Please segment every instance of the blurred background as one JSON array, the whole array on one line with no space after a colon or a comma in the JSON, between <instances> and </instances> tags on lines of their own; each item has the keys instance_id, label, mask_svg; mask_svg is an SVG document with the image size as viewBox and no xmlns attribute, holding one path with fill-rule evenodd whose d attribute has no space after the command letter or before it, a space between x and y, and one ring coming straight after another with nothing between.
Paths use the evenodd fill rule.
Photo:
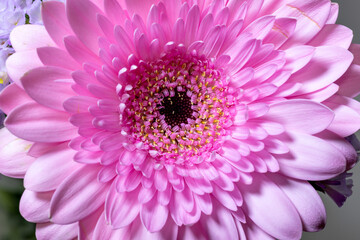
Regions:
<instances>
[{"instance_id":1,"label":"blurred background","mask_svg":"<svg viewBox=\"0 0 360 240\"><path fill-rule=\"evenodd\" d=\"M340 209L327 195L319 193L325 203L328 218L326 227L323 231L316 233L304 233L302 240L356 240L360 239L360 163L352 171L354 174L352 178L354 183L353 194ZM25 221L21 216L19 212L19 202L23 189L21 180L11 179L0 175L0 240L31 240L35 239L34 233L35 229L35 225ZM360 43L360 0L338 0L340 8L338 23L346 26L350 28L354 31L354 43Z\"/></svg>"}]
</instances>

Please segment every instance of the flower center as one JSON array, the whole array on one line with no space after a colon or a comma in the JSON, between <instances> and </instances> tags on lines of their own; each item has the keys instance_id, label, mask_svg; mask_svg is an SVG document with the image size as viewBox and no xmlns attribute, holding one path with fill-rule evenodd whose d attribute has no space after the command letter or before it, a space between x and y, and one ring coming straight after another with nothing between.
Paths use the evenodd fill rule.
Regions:
<instances>
[{"instance_id":1,"label":"flower center","mask_svg":"<svg viewBox=\"0 0 360 240\"><path fill-rule=\"evenodd\" d=\"M127 109L128 119L133 119L130 127L132 135L136 141L143 143L145 148L149 150L150 154L167 163L192 164L200 162L210 157L211 153L219 148L219 142L222 136L226 134L225 127L228 123L230 112L229 108L233 103L226 90L227 83L221 76L221 72L216 70L212 62L203 57L172 51L155 62L141 62L133 71L129 71L126 77L133 87L129 93L130 97L127 101Z\"/></svg>"}]
</instances>

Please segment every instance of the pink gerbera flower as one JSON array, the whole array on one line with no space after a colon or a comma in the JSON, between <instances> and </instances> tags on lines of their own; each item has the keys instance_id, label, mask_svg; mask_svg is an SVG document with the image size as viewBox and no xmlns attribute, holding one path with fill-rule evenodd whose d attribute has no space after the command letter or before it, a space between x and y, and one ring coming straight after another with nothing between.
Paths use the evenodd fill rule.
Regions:
<instances>
[{"instance_id":1,"label":"pink gerbera flower","mask_svg":"<svg viewBox=\"0 0 360 240\"><path fill-rule=\"evenodd\" d=\"M360 69L358 56L351 54L360 48L352 44L352 31L335 23L339 7L327 0L296 0L292 1L258 0L191 0L187 1L173 0L67 0L66 5L59 2L45 2L42 7L43 26L27 25L16 28L9 37L16 52L7 60L7 69L14 82L0 94L0 108L8 114L0 139L8 139L0 145L0 172L8 176L24 178L25 191L20 204L21 214L29 221L37 223L37 239L194 239L299 239L303 231L317 231L325 225L325 210L320 198L309 182L331 179L352 167L357 158L356 151L344 138L360 128L360 104L351 98L360 92Z\"/></svg>"}]
</instances>

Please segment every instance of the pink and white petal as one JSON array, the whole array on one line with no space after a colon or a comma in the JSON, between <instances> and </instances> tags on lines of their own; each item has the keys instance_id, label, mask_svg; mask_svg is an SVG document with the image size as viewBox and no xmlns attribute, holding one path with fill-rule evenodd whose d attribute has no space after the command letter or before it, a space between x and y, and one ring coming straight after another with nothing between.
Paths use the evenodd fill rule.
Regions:
<instances>
[{"instance_id":1,"label":"pink and white petal","mask_svg":"<svg viewBox=\"0 0 360 240\"><path fill-rule=\"evenodd\" d=\"M271 105L268 113L264 117L265 119L282 124L287 131L304 132L302 133L314 134L322 131L328 127L331 123L334 118L334 113L327 107L319 103L314 102L309 100L289 100Z\"/></svg>"},{"instance_id":2,"label":"pink and white petal","mask_svg":"<svg viewBox=\"0 0 360 240\"><path fill-rule=\"evenodd\" d=\"M36 103L30 103L24 104L18 107L11 111L6 120L5 125L8 129L11 132L15 135L29 141L40 142L59 142L68 140L75 137L77 135L75 127L68 122L69 115L67 113L61 112L44 107Z\"/></svg>"},{"instance_id":3,"label":"pink and white petal","mask_svg":"<svg viewBox=\"0 0 360 240\"><path fill-rule=\"evenodd\" d=\"M265 232L250 219L246 219L246 224L243 224L242 226L244 230L244 233L248 239L253 239L270 240L274 240L276 239Z\"/></svg>"},{"instance_id":4,"label":"pink and white petal","mask_svg":"<svg viewBox=\"0 0 360 240\"><path fill-rule=\"evenodd\" d=\"M78 223L76 223L65 225L60 225L52 223L48 222L50 223L41 223L36 225L36 238L39 240L64 240L75 239L78 235Z\"/></svg>"},{"instance_id":5,"label":"pink and white petal","mask_svg":"<svg viewBox=\"0 0 360 240\"><path fill-rule=\"evenodd\" d=\"M336 176L344 171L346 167L346 160L343 154L326 141L320 138L311 135L293 132L290 134L281 136L281 140L289 147L290 151L288 154L274 155L274 157L278 160L280 167L280 172L285 175L291 177L303 180L309 180L318 181L328 179Z\"/></svg>"},{"instance_id":6,"label":"pink and white petal","mask_svg":"<svg viewBox=\"0 0 360 240\"><path fill-rule=\"evenodd\" d=\"M4 113L8 114L15 108L21 105L29 102L33 102L33 100L28 96L24 90L17 85L15 84L10 84L0 92L0 108Z\"/></svg>"},{"instance_id":7,"label":"pink and white petal","mask_svg":"<svg viewBox=\"0 0 360 240\"><path fill-rule=\"evenodd\" d=\"M52 40L44 27L44 26L39 25L25 24L27 25L22 25L17 27L11 32L10 37L11 44L13 48L14 48L16 52L20 52L29 50L33 50L40 47L56 46L56 45L53 40Z\"/></svg>"},{"instance_id":8,"label":"pink and white petal","mask_svg":"<svg viewBox=\"0 0 360 240\"><path fill-rule=\"evenodd\" d=\"M53 195L53 192L35 192L27 190L25 190L22 195L19 208L21 214L26 220L30 222L43 223L49 222L50 212L50 202Z\"/></svg>"},{"instance_id":9,"label":"pink and white petal","mask_svg":"<svg viewBox=\"0 0 360 240\"><path fill-rule=\"evenodd\" d=\"M60 2L50 1L42 3L41 13L44 25L48 33L57 45L64 48L63 38L68 35L73 35L73 32L68 22L65 9L65 4Z\"/></svg>"},{"instance_id":10,"label":"pink and white petal","mask_svg":"<svg viewBox=\"0 0 360 240\"><path fill-rule=\"evenodd\" d=\"M271 174L266 175L275 182L286 195L294 205L298 212L302 221L304 230L310 232L315 232L319 231L324 228L326 220L326 215L325 208L322 201L320 197L314 188L306 181L301 181L292 179L282 176L279 174Z\"/></svg>"},{"instance_id":11,"label":"pink and white petal","mask_svg":"<svg viewBox=\"0 0 360 240\"><path fill-rule=\"evenodd\" d=\"M43 66L43 65L39 58L37 54L36 49L32 50L30 50L22 52L17 52L8 57L6 61L6 68L10 77L14 82L16 84L20 87L22 87L22 83L20 81L21 78L31 69Z\"/></svg>"},{"instance_id":12,"label":"pink and white petal","mask_svg":"<svg viewBox=\"0 0 360 240\"><path fill-rule=\"evenodd\" d=\"M62 68L54 67L42 67L33 69L28 72L21 78L21 82L26 92L30 97L43 106L62 111L64 110L63 106L63 102L67 99L75 95L75 94L71 87L73 83L71 76L69 71Z\"/></svg>"},{"instance_id":13,"label":"pink and white petal","mask_svg":"<svg viewBox=\"0 0 360 240\"><path fill-rule=\"evenodd\" d=\"M3 139L0 144L0 173L7 176L15 178L23 178L30 165L34 162L35 158L27 155L28 150L30 149L33 143L26 141L15 136L9 132L5 127L0 130L0 139Z\"/></svg>"},{"instance_id":14,"label":"pink and white petal","mask_svg":"<svg viewBox=\"0 0 360 240\"><path fill-rule=\"evenodd\" d=\"M322 47L317 47L314 56L306 66L291 76L288 81L293 82L297 82L303 85L297 93L299 94L303 94L315 91L321 89L334 82L344 74L352 62L353 60L353 55L347 50L343 48L331 46L320 46Z\"/></svg>"},{"instance_id":15,"label":"pink and white petal","mask_svg":"<svg viewBox=\"0 0 360 240\"><path fill-rule=\"evenodd\" d=\"M26 173L24 180L24 184L25 188L32 191L43 192L54 190L72 173L80 167L81 165L73 161L73 158L76 152L68 147L66 142L55 147L48 152L36 159L36 161L31 165Z\"/></svg>"},{"instance_id":16,"label":"pink and white petal","mask_svg":"<svg viewBox=\"0 0 360 240\"><path fill-rule=\"evenodd\" d=\"M99 166L91 165L87 165L77 170L64 180L56 190L51 201L50 218L52 222L60 224L68 224L76 222L91 214L101 206L104 204L106 194L109 188L108 184L99 183L97 180L97 175L100 168Z\"/></svg>"},{"instance_id":17,"label":"pink and white petal","mask_svg":"<svg viewBox=\"0 0 360 240\"><path fill-rule=\"evenodd\" d=\"M253 181L251 185L238 184L240 190L244 198L244 205L242 208L252 221L271 236L280 239L300 239L302 232L302 226L300 218L294 206L288 198L277 185L263 174L254 174Z\"/></svg>"},{"instance_id":18,"label":"pink and white petal","mask_svg":"<svg viewBox=\"0 0 360 240\"><path fill-rule=\"evenodd\" d=\"M314 47L321 46L336 46L341 47L345 49L348 49L351 43L353 38L353 34L352 30L342 25L334 24L326 24L320 31L316 36L307 43L307 45L316 46Z\"/></svg>"}]
</instances>

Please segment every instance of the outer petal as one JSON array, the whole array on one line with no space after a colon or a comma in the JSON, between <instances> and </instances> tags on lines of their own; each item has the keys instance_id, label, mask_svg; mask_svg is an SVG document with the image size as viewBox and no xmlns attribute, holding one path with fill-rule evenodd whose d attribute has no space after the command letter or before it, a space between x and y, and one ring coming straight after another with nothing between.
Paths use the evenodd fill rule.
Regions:
<instances>
[{"instance_id":1,"label":"outer petal","mask_svg":"<svg viewBox=\"0 0 360 240\"><path fill-rule=\"evenodd\" d=\"M324 228L326 220L326 215L325 208L322 201L320 197L316 191L307 181L303 181L293 180L289 178L286 178L278 174L269 174L268 177L274 181L283 191L291 201L294 205L298 212L302 221L303 225L305 231L313 232L318 231Z\"/></svg>"},{"instance_id":2,"label":"outer petal","mask_svg":"<svg viewBox=\"0 0 360 240\"><path fill-rule=\"evenodd\" d=\"M336 176L344 171L346 166L346 161L344 155L336 149L329 143L317 137L305 134L297 133L288 134L287 136L283 135L281 139L289 148L290 150L289 154L276 155L275 157L278 161L280 165L280 171L285 175L295 178L307 180L313 180L315 181L328 179Z\"/></svg>"},{"instance_id":3,"label":"outer petal","mask_svg":"<svg viewBox=\"0 0 360 240\"><path fill-rule=\"evenodd\" d=\"M15 178L23 178L27 170L32 163L36 159L27 155L28 150L32 147L32 143L18 138L9 132L5 127L0 130L0 139L3 141L0 141L0 173L7 176Z\"/></svg>"},{"instance_id":4,"label":"outer petal","mask_svg":"<svg viewBox=\"0 0 360 240\"><path fill-rule=\"evenodd\" d=\"M282 102L271 105L269 112L264 116L264 118L281 124L289 131L304 132L302 133L314 134L322 131L328 127L331 123L334 117L334 113L327 107L321 104L312 101L306 100L291 100Z\"/></svg>"},{"instance_id":5,"label":"outer petal","mask_svg":"<svg viewBox=\"0 0 360 240\"><path fill-rule=\"evenodd\" d=\"M78 223L75 223L67 225L59 225L51 223L40 223L42 224L37 224L36 229L36 238L39 240L64 240L73 239L77 237L78 233Z\"/></svg>"},{"instance_id":6,"label":"outer petal","mask_svg":"<svg viewBox=\"0 0 360 240\"><path fill-rule=\"evenodd\" d=\"M33 102L33 101L25 92L25 91L15 84L11 84L1 91L0 96L0 109L4 112L8 114L15 108L21 105L29 102Z\"/></svg>"},{"instance_id":7,"label":"outer petal","mask_svg":"<svg viewBox=\"0 0 360 240\"><path fill-rule=\"evenodd\" d=\"M69 176L56 190L52 199L50 212L51 214L51 220L56 223L63 224L69 224L80 220L92 213L104 203L106 194L108 189L108 185L97 182L97 174L100 169L98 166L86 165Z\"/></svg>"},{"instance_id":8,"label":"outer petal","mask_svg":"<svg viewBox=\"0 0 360 240\"><path fill-rule=\"evenodd\" d=\"M53 110L43 107L36 103L27 103L16 108L9 114L5 122L6 127L15 135L20 137L26 140L37 142L59 142L68 140L76 136L76 128L68 122L69 115L66 113Z\"/></svg>"},{"instance_id":9,"label":"outer petal","mask_svg":"<svg viewBox=\"0 0 360 240\"><path fill-rule=\"evenodd\" d=\"M272 181L262 174L254 174L253 179L253 183L250 185L238 185L243 195L245 205L243 208L252 221L266 232L276 238L281 239L300 239L302 232L301 222L298 214L294 206L277 185L272 182Z\"/></svg>"},{"instance_id":10,"label":"outer petal","mask_svg":"<svg viewBox=\"0 0 360 240\"><path fill-rule=\"evenodd\" d=\"M48 191L56 189L64 179L81 166L81 165L73 161L73 157L76 152L68 147L68 142L65 143L53 148L53 149L40 157L32 164L26 173L24 180L24 185L27 189L40 192Z\"/></svg>"},{"instance_id":11,"label":"outer petal","mask_svg":"<svg viewBox=\"0 0 360 240\"><path fill-rule=\"evenodd\" d=\"M21 214L27 221L39 223L44 223L49 222L50 212L50 201L53 194L53 192L48 192L40 193L27 190L25 190L21 198L20 203L20 212Z\"/></svg>"},{"instance_id":12,"label":"outer petal","mask_svg":"<svg viewBox=\"0 0 360 240\"><path fill-rule=\"evenodd\" d=\"M64 110L63 106L63 102L67 99L71 97L75 94L71 88L73 82L70 73L71 72L64 69L55 67L42 67L31 70L27 72L25 76L21 78L21 81L25 90L29 96L42 105L61 111Z\"/></svg>"}]
</instances>

